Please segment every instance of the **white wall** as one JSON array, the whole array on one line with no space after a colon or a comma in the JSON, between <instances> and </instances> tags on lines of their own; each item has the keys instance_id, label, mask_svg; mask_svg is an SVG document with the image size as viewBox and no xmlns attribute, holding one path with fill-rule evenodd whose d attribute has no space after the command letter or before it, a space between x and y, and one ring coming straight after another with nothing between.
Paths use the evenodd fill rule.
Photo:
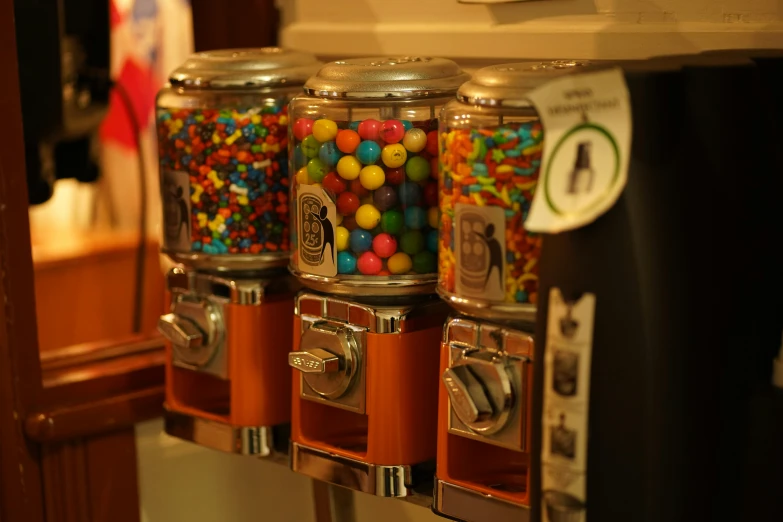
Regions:
<instances>
[{"instance_id":1,"label":"white wall","mask_svg":"<svg viewBox=\"0 0 783 522\"><path fill-rule=\"evenodd\" d=\"M779 0L546 0L500 4L463 4L453 0L277 0L283 12L282 44L290 47L313 50L328 57L381 54L427 54L447 57L480 59L563 58L617 59L696 52L706 49L731 48L783 48L783 3Z\"/></svg>"},{"instance_id":2,"label":"white wall","mask_svg":"<svg viewBox=\"0 0 783 522\"><path fill-rule=\"evenodd\" d=\"M136 427L140 494L141 522L240 522L253 521L276 522L315 522L310 479L296 474L280 465L209 450L165 435L161 419L140 424ZM443 522L444 519L435 516L429 510L396 500L375 498L364 494L354 494L356 522Z\"/></svg>"}]
</instances>

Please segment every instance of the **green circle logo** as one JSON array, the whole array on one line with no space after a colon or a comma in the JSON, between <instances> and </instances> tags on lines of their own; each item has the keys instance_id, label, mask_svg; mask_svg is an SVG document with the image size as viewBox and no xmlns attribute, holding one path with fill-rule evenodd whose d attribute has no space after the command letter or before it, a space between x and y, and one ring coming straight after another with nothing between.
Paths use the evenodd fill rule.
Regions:
<instances>
[{"instance_id":1,"label":"green circle logo","mask_svg":"<svg viewBox=\"0 0 783 522\"><path fill-rule=\"evenodd\" d=\"M574 212L583 213L590 211L600 204L603 198L599 197L589 205L577 211L567 212L558 207L554 201L551 191L551 177L550 175L554 159L560 151L565 141L577 133L585 130L597 132L608 141L614 154L615 163L610 182L604 192L607 193L616 183L619 177L620 169L620 154L619 147L616 141L609 131L603 126L593 123L582 123L572 128L562 136L552 151L550 161L547 162L547 167L545 172L544 189L544 195L548 206L555 214L560 215L573 214Z\"/></svg>"}]
</instances>

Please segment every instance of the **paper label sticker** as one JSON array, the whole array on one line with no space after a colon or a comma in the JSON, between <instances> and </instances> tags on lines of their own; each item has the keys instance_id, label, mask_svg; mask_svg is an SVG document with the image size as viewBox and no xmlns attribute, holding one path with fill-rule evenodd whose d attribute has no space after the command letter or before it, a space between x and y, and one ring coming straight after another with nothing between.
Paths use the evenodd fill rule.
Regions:
<instances>
[{"instance_id":1,"label":"paper label sticker","mask_svg":"<svg viewBox=\"0 0 783 522\"><path fill-rule=\"evenodd\" d=\"M539 182L525 226L529 231L554 233L574 229L591 223L614 205L626 185L631 146L632 128L630 100L624 77L619 68L607 71L569 75L552 81L533 91L529 97L539 113L545 132L544 147Z\"/></svg>"},{"instance_id":2,"label":"paper label sticker","mask_svg":"<svg viewBox=\"0 0 783 522\"><path fill-rule=\"evenodd\" d=\"M313 274L329 277L333 277L337 275L335 238L336 222L336 206L320 187L301 185L298 189L297 203L298 221L298 266L300 270Z\"/></svg>"},{"instance_id":3,"label":"paper label sticker","mask_svg":"<svg viewBox=\"0 0 783 522\"><path fill-rule=\"evenodd\" d=\"M550 292L547 333L544 356L544 397L542 425L542 490L545 522L584 522L586 518L586 491L590 374L596 295L588 293L583 295L575 302L567 302L558 288L552 288Z\"/></svg>"},{"instance_id":4,"label":"paper label sticker","mask_svg":"<svg viewBox=\"0 0 783 522\"><path fill-rule=\"evenodd\" d=\"M455 208L455 282L457 295L473 297L494 301L503 301L505 297L505 263L506 253L505 214L503 209L498 207L457 204Z\"/></svg>"},{"instance_id":5,"label":"paper label sticker","mask_svg":"<svg viewBox=\"0 0 783 522\"><path fill-rule=\"evenodd\" d=\"M161 198L163 205L163 236L165 248L182 252L190 252L192 247L191 234L191 221L190 217L191 207L190 179L188 173L182 171L164 170L161 176Z\"/></svg>"}]
</instances>

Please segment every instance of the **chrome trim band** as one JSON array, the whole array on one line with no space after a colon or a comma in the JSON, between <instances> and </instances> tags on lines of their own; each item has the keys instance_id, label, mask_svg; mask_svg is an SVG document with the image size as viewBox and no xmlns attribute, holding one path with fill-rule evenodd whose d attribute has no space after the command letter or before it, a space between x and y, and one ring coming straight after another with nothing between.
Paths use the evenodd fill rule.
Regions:
<instances>
[{"instance_id":1,"label":"chrome trim band","mask_svg":"<svg viewBox=\"0 0 783 522\"><path fill-rule=\"evenodd\" d=\"M501 303L481 300L481 299L461 297L445 291L441 287L437 287L436 291L439 296L453 308L458 312L478 318L497 321L502 320L535 323L536 319L536 305L528 304Z\"/></svg>"},{"instance_id":2,"label":"chrome trim band","mask_svg":"<svg viewBox=\"0 0 783 522\"><path fill-rule=\"evenodd\" d=\"M370 277L364 276L352 276L328 277L305 273L289 265L289 271L305 286L313 290L341 296L353 296L360 295L376 297L383 297L430 294L435 291L437 280L437 274L425 275Z\"/></svg>"},{"instance_id":3,"label":"chrome trim band","mask_svg":"<svg viewBox=\"0 0 783 522\"><path fill-rule=\"evenodd\" d=\"M234 304L247 305L259 305L271 298L292 295L300 289L298 282L288 274L281 272L270 274L266 277L254 277L246 278L232 277L188 270L176 266L167 275L167 289L174 293L195 293L201 296L216 297Z\"/></svg>"},{"instance_id":4,"label":"chrome trim band","mask_svg":"<svg viewBox=\"0 0 783 522\"><path fill-rule=\"evenodd\" d=\"M442 301L433 297L413 300L406 304L384 305L369 305L342 298L302 291L296 296L294 314L300 317L310 317L327 320L337 321L365 329L370 333L385 334L405 333L443 325L448 309Z\"/></svg>"},{"instance_id":5,"label":"chrome trim band","mask_svg":"<svg viewBox=\"0 0 783 522\"><path fill-rule=\"evenodd\" d=\"M530 522L530 509L526 506L514 503L446 482L436 478L433 499L432 510L439 515L467 522L499 522L503 521Z\"/></svg>"},{"instance_id":6,"label":"chrome trim band","mask_svg":"<svg viewBox=\"0 0 783 522\"><path fill-rule=\"evenodd\" d=\"M214 255L197 252L183 252L162 248L161 251L173 261L192 269L222 271L241 271L264 270L274 268L281 268L287 266L289 262L289 252L283 252L256 254L221 254Z\"/></svg>"},{"instance_id":7,"label":"chrome trim band","mask_svg":"<svg viewBox=\"0 0 783 522\"><path fill-rule=\"evenodd\" d=\"M288 431L288 426L271 426L241 427L176 412L166 408L164 414L164 430L168 435L212 449L228 453L263 458L267 458L281 462L288 462L285 445L275 445L275 440L284 441Z\"/></svg>"},{"instance_id":8,"label":"chrome trim band","mask_svg":"<svg viewBox=\"0 0 783 522\"><path fill-rule=\"evenodd\" d=\"M387 466L370 464L357 460L337 455L296 443L292 441L290 445L290 466L292 470L318 480L381 497L403 498L413 503L425 506L431 505L429 496L426 492L430 484L424 477L432 473L432 464Z\"/></svg>"}]
</instances>

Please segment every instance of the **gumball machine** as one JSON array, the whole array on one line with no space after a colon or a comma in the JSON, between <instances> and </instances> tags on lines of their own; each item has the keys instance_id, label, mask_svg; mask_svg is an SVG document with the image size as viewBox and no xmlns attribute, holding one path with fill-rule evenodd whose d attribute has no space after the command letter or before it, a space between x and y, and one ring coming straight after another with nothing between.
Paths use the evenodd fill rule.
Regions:
<instances>
[{"instance_id":1,"label":"gumball machine","mask_svg":"<svg viewBox=\"0 0 783 522\"><path fill-rule=\"evenodd\" d=\"M438 220L438 143L437 114L469 77L451 60L423 57L351 59L327 64L305 84L304 92L290 103L290 133L292 253L290 270L307 289L296 297L293 350L288 357L294 375L293 390L291 462L294 471L357 490L381 496L404 497L410 495L420 476L435 459L438 373L438 348L447 309L434 293L437 278Z\"/></svg>"},{"instance_id":2,"label":"gumball machine","mask_svg":"<svg viewBox=\"0 0 783 522\"><path fill-rule=\"evenodd\" d=\"M178 265L167 276L171 312L160 318L158 328L168 341L166 373L166 430L169 434L220 450L248 455L273 456L286 449L290 416L290 376L285 363L291 343L291 322L298 282L286 272L289 253L288 103L319 65L312 55L275 48L263 48L197 53L171 74L169 84L158 94L156 109L160 179L163 208L163 252Z\"/></svg>"},{"instance_id":3,"label":"gumball machine","mask_svg":"<svg viewBox=\"0 0 783 522\"><path fill-rule=\"evenodd\" d=\"M526 231L523 226L537 185L544 135L538 114L526 98L527 92L553 78L586 65L582 62L558 61L499 65L478 70L472 80L461 86L455 99L447 104L440 115L440 215L438 293L455 311L445 326L441 347L437 468L433 510L441 515L471 522L506 520L530 520L530 453L534 338L541 237Z\"/></svg>"}]
</instances>

